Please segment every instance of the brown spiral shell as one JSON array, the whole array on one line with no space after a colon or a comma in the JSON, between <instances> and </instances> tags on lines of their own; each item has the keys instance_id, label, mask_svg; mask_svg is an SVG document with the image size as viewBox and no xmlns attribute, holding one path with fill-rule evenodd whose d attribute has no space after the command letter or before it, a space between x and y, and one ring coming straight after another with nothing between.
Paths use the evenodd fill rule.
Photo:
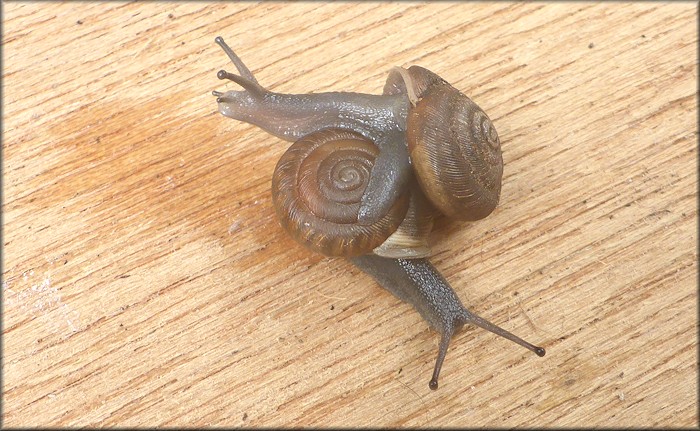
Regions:
<instances>
[{"instance_id":1,"label":"brown spiral shell","mask_svg":"<svg viewBox=\"0 0 700 431\"><path fill-rule=\"evenodd\" d=\"M490 214L499 202L503 163L499 137L490 119L472 100L430 71L413 65L408 71L415 96L415 106L409 110L407 122L407 137L410 155L419 183L429 199L440 211L448 216L464 220L478 220Z\"/></svg>"},{"instance_id":2,"label":"brown spiral shell","mask_svg":"<svg viewBox=\"0 0 700 431\"><path fill-rule=\"evenodd\" d=\"M325 129L310 134L296 141L279 160L272 177L272 194L274 207L282 225L294 239L314 251L330 256L357 256L368 253L381 244L398 228L408 209L408 193L404 193L392 207L388 213L375 224L361 225L356 222L362 196L367 186L374 161L380 151L374 144L359 133L342 129Z\"/></svg>"}]
</instances>

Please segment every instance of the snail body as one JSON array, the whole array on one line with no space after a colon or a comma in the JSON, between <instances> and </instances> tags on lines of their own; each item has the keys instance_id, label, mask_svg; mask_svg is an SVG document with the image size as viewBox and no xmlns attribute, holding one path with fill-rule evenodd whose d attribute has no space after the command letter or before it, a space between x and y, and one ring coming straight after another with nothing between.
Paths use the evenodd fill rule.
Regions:
<instances>
[{"instance_id":1,"label":"snail body","mask_svg":"<svg viewBox=\"0 0 700 431\"><path fill-rule=\"evenodd\" d=\"M489 118L476 104L437 75L422 67L392 68L381 95L340 92L305 94L285 94L272 92L261 86L246 66L221 38L215 39L237 68L239 75L220 70L216 76L238 83L244 89L213 93L217 98L219 112L225 116L252 124L281 139L294 142L278 162L272 177L273 204L281 224L294 239L310 249L328 256L344 256L401 300L410 303L442 337L430 387L435 390L450 339L456 330L468 322L512 340L543 357L545 351L494 325L466 309L448 283L425 258L430 255L429 236L434 217L441 213L461 220L479 220L491 213L499 201L503 168L499 137Z\"/></svg>"}]
</instances>

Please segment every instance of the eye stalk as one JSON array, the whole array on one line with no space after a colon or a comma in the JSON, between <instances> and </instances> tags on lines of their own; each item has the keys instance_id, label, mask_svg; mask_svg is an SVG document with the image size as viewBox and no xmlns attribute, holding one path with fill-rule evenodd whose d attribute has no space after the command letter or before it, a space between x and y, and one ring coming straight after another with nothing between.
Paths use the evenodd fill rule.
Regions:
<instances>
[{"instance_id":1,"label":"eye stalk","mask_svg":"<svg viewBox=\"0 0 700 431\"><path fill-rule=\"evenodd\" d=\"M243 77L249 81L253 82L256 84L258 84L257 80L247 67L227 44L226 44L221 36L216 36L215 41L224 51L235 66L241 75Z\"/></svg>"},{"instance_id":2,"label":"eye stalk","mask_svg":"<svg viewBox=\"0 0 700 431\"><path fill-rule=\"evenodd\" d=\"M238 84L246 90L255 95L260 97L267 91L255 81L226 71L222 69L217 74L217 78L221 80L229 80Z\"/></svg>"}]
</instances>

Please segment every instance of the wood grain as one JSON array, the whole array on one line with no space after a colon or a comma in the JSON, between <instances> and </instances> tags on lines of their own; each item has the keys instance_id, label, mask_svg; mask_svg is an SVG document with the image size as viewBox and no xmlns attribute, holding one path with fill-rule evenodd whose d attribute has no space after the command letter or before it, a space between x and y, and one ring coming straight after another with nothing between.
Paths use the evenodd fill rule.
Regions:
<instances>
[{"instance_id":1,"label":"wood grain","mask_svg":"<svg viewBox=\"0 0 700 431\"><path fill-rule=\"evenodd\" d=\"M259 426L697 427L697 5L693 3L590 4L586 3L337 3L77 3L5 2L4 6L3 275L3 424L8 427ZM269 190L272 170L287 144L255 128L220 116L210 91L234 88L214 76L229 61L212 40L223 35L265 86L280 92L358 91L379 94L391 66L419 64L432 70L474 99L493 119L503 143L505 169L501 204L490 217L472 224L442 220L435 229L433 261L472 310L548 350L544 359L470 326L452 342L437 392L427 389L438 338L409 306L402 304L345 261L311 254L285 235L274 217Z\"/></svg>"}]
</instances>

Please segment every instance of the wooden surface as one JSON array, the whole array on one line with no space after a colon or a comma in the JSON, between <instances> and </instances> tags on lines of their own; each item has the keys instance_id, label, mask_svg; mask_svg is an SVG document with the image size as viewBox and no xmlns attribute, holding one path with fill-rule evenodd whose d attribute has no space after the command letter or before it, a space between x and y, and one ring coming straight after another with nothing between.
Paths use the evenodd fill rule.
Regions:
<instances>
[{"instance_id":1,"label":"wooden surface","mask_svg":"<svg viewBox=\"0 0 700 431\"><path fill-rule=\"evenodd\" d=\"M433 3L294 4L116 3L11 3L4 3L3 68L3 422L5 426L507 426L697 426L697 13L695 3L587 4ZM477 102L492 117L502 140L505 168L501 204L489 218L473 223L444 220L436 225L433 260L469 308L548 350L543 359L485 331L468 327L453 340L437 392L427 389L438 339L414 310L394 298L345 261L312 254L285 235L274 216L269 190L272 171L287 144L254 127L219 116L211 90L236 88L216 79L216 70L232 67L213 39L224 36L265 86L280 92L358 91L379 94L391 66L418 64L433 70Z\"/></svg>"}]
</instances>

